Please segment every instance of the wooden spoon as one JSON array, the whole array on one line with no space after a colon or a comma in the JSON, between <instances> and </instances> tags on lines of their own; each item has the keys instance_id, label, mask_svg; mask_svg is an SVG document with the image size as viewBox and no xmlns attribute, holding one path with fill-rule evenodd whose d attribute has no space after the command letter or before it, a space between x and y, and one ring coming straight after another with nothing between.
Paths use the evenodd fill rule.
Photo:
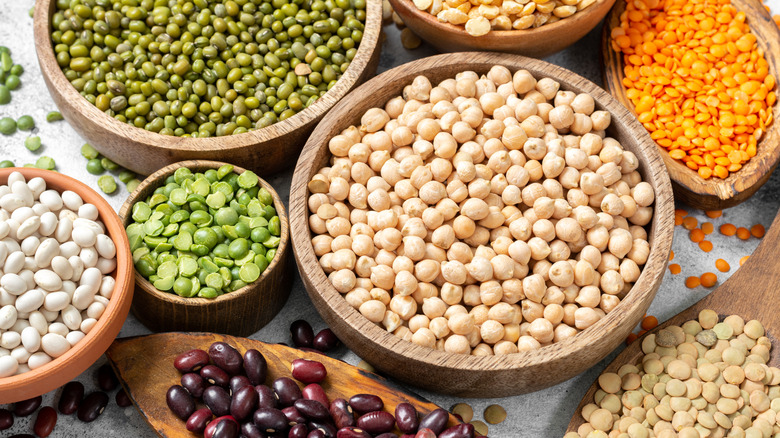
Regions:
<instances>
[{"instance_id":1,"label":"wooden spoon","mask_svg":"<svg viewBox=\"0 0 780 438\"><path fill-rule=\"evenodd\" d=\"M207 351L212 342L226 342L243 354L246 350L254 348L261 352L268 362L268 373L267 384L280 377L290 377L290 365L293 360L300 358L318 361L325 365L328 375L322 385L331 400L338 398L348 399L355 394L368 393L380 396L383 400L387 411L393 413L397 405L404 402L414 405L422 416L440 407L418 396L406 392L384 378L322 354L307 352L277 344L268 344L251 339L206 333L182 333L178 332L120 339L114 341L106 354L124 388L144 418L159 436L170 438L203 438L186 430L185 423L173 414L165 402L168 388L180 382L181 373L173 367L174 358L181 353L197 347ZM448 427L460 423L451 413Z\"/></svg>"},{"instance_id":2,"label":"wooden spoon","mask_svg":"<svg viewBox=\"0 0 780 438\"><path fill-rule=\"evenodd\" d=\"M718 288L703 299L658 326L626 347L606 368L603 372L616 372L622 365L635 362L642 353L641 346L644 337L670 325L680 326L686 322L697 318L700 310L711 309L717 312L721 318L733 314L741 316L745 321L756 319L762 323L772 343L771 355L768 365L777 367L780 363L780 345L777 338L780 333L780 320L777 316L776 302L780 297L778 289L780 282L780 258L777 254L777 247L780 242L780 214L778 214L769 230L758 247L743 266ZM598 385L596 380L588 390L578 406L567 428L567 432L576 432L579 426L585 422L581 414L582 407L593 401Z\"/></svg>"}]
</instances>

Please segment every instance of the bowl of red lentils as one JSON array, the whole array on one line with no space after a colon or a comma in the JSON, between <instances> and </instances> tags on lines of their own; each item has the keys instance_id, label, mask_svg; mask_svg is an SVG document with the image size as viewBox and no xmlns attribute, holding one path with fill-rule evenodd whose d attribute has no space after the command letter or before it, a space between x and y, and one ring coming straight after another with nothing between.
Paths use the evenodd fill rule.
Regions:
<instances>
[{"instance_id":1,"label":"bowl of red lentils","mask_svg":"<svg viewBox=\"0 0 780 438\"><path fill-rule=\"evenodd\" d=\"M545 62L510 54L460 53L423 58L384 73L346 97L315 131L301 155L293 179L290 200L291 234L298 267L311 300L327 323L346 345L382 372L419 387L460 396L497 397L537 390L564 381L595 364L621 343L641 319L658 289L670 251L674 215L671 185L656 146L631 114L601 89L576 74Z\"/></svg>"}]
</instances>

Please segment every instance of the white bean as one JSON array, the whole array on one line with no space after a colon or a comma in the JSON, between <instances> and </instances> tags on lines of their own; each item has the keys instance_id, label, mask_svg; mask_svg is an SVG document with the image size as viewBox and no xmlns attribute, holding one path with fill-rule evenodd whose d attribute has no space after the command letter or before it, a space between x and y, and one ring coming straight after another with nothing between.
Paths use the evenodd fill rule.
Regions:
<instances>
[{"instance_id":1,"label":"white bean","mask_svg":"<svg viewBox=\"0 0 780 438\"><path fill-rule=\"evenodd\" d=\"M0 239L4 239L8 235L10 231L10 227L6 222L5 220L1 221L0 222Z\"/></svg>"},{"instance_id":2,"label":"white bean","mask_svg":"<svg viewBox=\"0 0 780 438\"><path fill-rule=\"evenodd\" d=\"M13 185L13 183L17 181L21 181L26 183L26 179L20 172L16 171L15 171L10 174L8 178L7 183L9 187Z\"/></svg>"},{"instance_id":3,"label":"white bean","mask_svg":"<svg viewBox=\"0 0 780 438\"><path fill-rule=\"evenodd\" d=\"M47 363L51 362L52 358L47 354L43 352L34 352L30 357L27 364L31 370L39 368Z\"/></svg>"},{"instance_id":4,"label":"white bean","mask_svg":"<svg viewBox=\"0 0 780 438\"><path fill-rule=\"evenodd\" d=\"M102 234L98 234L96 240L96 248L100 256L107 259L114 259L116 255L116 247L114 243L108 235Z\"/></svg>"},{"instance_id":5,"label":"white bean","mask_svg":"<svg viewBox=\"0 0 780 438\"><path fill-rule=\"evenodd\" d=\"M68 280L67 281L63 281L63 286L62 290L68 294L71 298L77 287L77 284L72 281Z\"/></svg>"},{"instance_id":6,"label":"white bean","mask_svg":"<svg viewBox=\"0 0 780 438\"><path fill-rule=\"evenodd\" d=\"M71 279L73 275L73 268L65 257L60 255L56 255L56 256L52 258L51 263L52 270L59 276L63 279ZM59 252L59 246L58 249Z\"/></svg>"},{"instance_id":7,"label":"white bean","mask_svg":"<svg viewBox=\"0 0 780 438\"><path fill-rule=\"evenodd\" d=\"M85 285L78 287L74 293L72 299L72 303L74 307L80 310L84 310L92 303L95 296L96 290L93 290L91 286Z\"/></svg>"},{"instance_id":8,"label":"white bean","mask_svg":"<svg viewBox=\"0 0 780 438\"><path fill-rule=\"evenodd\" d=\"M11 214L10 218L21 224L22 223L29 218L30 218L36 215L33 209L29 207L22 207L17 209Z\"/></svg>"},{"instance_id":9,"label":"white bean","mask_svg":"<svg viewBox=\"0 0 780 438\"><path fill-rule=\"evenodd\" d=\"M80 251L79 256L83 261L85 267L95 267L98 260L98 256L97 251L93 248L84 248Z\"/></svg>"},{"instance_id":10,"label":"white bean","mask_svg":"<svg viewBox=\"0 0 780 438\"><path fill-rule=\"evenodd\" d=\"M88 335L91 330L92 330L97 322L97 320L92 318L87 318L82 321L81 327L81 331Z\"/></svg>"},{"instance_id":11,"label":"white bean","mask_svg":"<svg viewBox=\"0 0 780 438\"><path fill-rule=\"evenodd\" d=\"M82 259L78 256L74 255L74 256L69 257L68 261L71 266L73 273L70 280L76 281L80 281L82 275L85 267Z\"/></svg>"},{"instance_id":12,"label":"white bean","mask_svg":"<svg viewBox=\"0 0 780 438\"><path fill-rule=\"evenodd\" d=\"M11 252L7 257L3 266L3 270L6 274L11 273L17 274L21 271L24 266L25 256L21 250L16 250L18 251Z\"/></svg>"},{"instance_id":13,"label":"white bean","mask_svg":"<svg viewBox=\"0 0 780 438\"><path fill-rule=\"evenodd\" d=\"M59 254L59 242L52 238L48 238L41 243L35 253L35 263L40 268L44 268L50 265L53 258Z\"/></svg>"},{"instance_id":14,"label":"white bean","mask_svg":"<svg viewBox=\"0 0 780 438\"><path fill-rule=\"evenodd\" d=\"M18 208L26 206L24 200L19 196L15 194L11 193L5 195L0 198L0 207L10 212L12 212Z\"/></svg>"},{"instance_id":15,"label":"white bean","mask_svg":"<svg viewBox=\"0 0 780 438\"><path fill-rule=\"evenodd\" d=\"M21 344L21 337L19 333L12 331L8 331L3 333L0 337L0 347L8 349L13 349Z\"/></svg>"},{"instance_id":16,"label":"white bean","mask_svg":"<svg viewBox=\"0 0 780 438\"><path fill-rule=\"evenodd\" d=\"M93 221L97 220L99 214L97 207L90 203L86 203L78 208L78 217L88 219Z\"/></svg>"},{"instance_id":17,"label":"white bean","mask_svg":"<svg viewBox=\"0 0 780 438\"><path fill-rule=\"evenodd\" d=\"M36 311L31 313L28 319L32 327L36 329L40 336L45 335L48 331L48 322L44 314L39 311Z\"/></svg>"},{"instance_id":18,"label":"white bean","mask_svg":"<svg viewBox=\"0 0 780 438\"><path fill-rule=\"evenodd\" d=\"M59 316L59 312L55 312L49 311L45 309L39 309L39 311L45 318L47 322L51 322L55 320Z\"/></svg>"},{"instance_id":19,"label":"white bean","mask_svg":"<svg viewBox=\"0 0 780 438\"><path fill-rule=\"evenodd\" d=\"M25 364L19 364L18 369L17 367L16 375L24 374L25 373L31 371L31 368L27 365L29 364L23 363Z\"/></svg>"},{"instance_id":20,"label":"white bean","mask_svg":"<svg viewBox=\"0 0 780 438\"><path fill-rule=\"evenodd\" d=\"M11 355L10 354L10 350L4 349L5 348L0 348L0 357L5 356Z\"/></svg>"},{"instance_id":21,"label":"white bean","mask_svg":"<svg viewBox=\"0 0 780 438\"><path fill-rule=\"evenodd\" d=\"M25 269L20 272L19 275L22 279L24 279L27 285L27 289L31 289L35 288L36 284L34 280L34 272L31 270L25 268Z\"/></svg>"},{"instance_id":22,"label":"white bean","mask_svg":"<svg viewBox=\"0 0 780 438\"><path fill-rule=\"evenodd\" d=\"M81 197L76 193L68 190L61 193L62 200L65 206L72 211L78 211L79 207L83 206L83 201Z\"/></svg>"},{"instance_id":23,"label":"white bean","mask_svg":"<svg viewBox=\"0 0 780 438\"><path fill-rule=\"evenodd\" d=\"M30 324L27 318L29 318L29 314L25 314L24 317L26 319L21 319L23 315L19 314L18 314L16 323L12 326L9 330L19 333L20 333L26 328L30 327Z\"/></svg>"},{"instance_id":24,"label":"white bean","mask_svg":"<svg viewBox=\"0 0 780 438\"><path fill-rule=\"evenodd\" d=\"M106 306L101 302L95 301L89 305L86 311L89 318L99 319L105 310Z\"/></svg>"},{"instance_id":25,"label":"white bean","mask_svg":"<svg viewBox=\"0 0 780 438\"><path fill-rule=\"evenodd\" d=\"M39 198L40 202L48 207L50 211L54 212L60 210L63 206L62 198L59 193L55 190L46 190L40 194Z\"/></svg>"},{"instance_id":26,"label":"white bean","mask_svg":"<svg viewBox=\"0 0 780 438\"><path fill-rule=\"evenodd\" d=\"M40 346L41 339L41 335L38 330L34 327L31 326L24 329L21 333L21 339L22 345L26 348L28 352L33 353L39 350Z\"/></svg>"},{"instance_id":27,"label":"white bean","mask_svg":"<svg viewBox=\"0 0 780 438\"><path fill-rule=\"evenodd\" d=\"M78 244L72 241L69 241L60 245L60 253L63 257L68 258L78 255L81 249Z\"/></svg>"},{"instance_id":28,"label":"white bean","mask_svg":"<svg viewBox=\"0 0 780 438\"><path fill-rule=\"evenodd\" d=\"M24 239L30 236L37 231L40 226L40 216L32 216L21 223L17 231L17 239Z\"/></svg>"},{"instance_id":29,"label":"white bean","mask_svg":"<svg viewBox=\"0 0 780 438\"><path fill-rule=\"evenodd\" d=\"M0 377L7 377L15 375L19 365L16 359L9 355L0 357Z\"/></svg>"},{"instance_id":30,"label":"white bean","mask_svg":"<svg viewBox=\"0 0 780 438\"><path fill-rule=\"evenodd\" d=\"M113 293L115 285L115 279L110 276L105 276L102 280L99 292L101 296L110 299Z\"/></svg>"},{"instance_id":31,"label":"white bean","mask_svg":"<svg viewBox=\"0 0 780 438\"><path fill-rule=\"evenodd\" d=\"M4 264L4 263L9 252L7 246L1 243L0 244L0 265ZM5 223L3 222L4 223L0 223L1 224Z\"/></svg>"},{"instance_id":32,"label":"white bean","mask_svg":"<svg viewBox=\"0 0 780 438\"><path fill-rule=\"evenodd\" d=\"M54 236L61 244L69 240L71 236L73 228L73 222L70 218L66 217L60 217Z\"/></svg>"},{"instance_id":33,"label":"white bean","mask_svg":"<svg viewBox=\"0 0 780 438\"><path fill-rule=\"evenodd\" d=\"M82 286L90 286L90 291L93 295L98 291L102 277L103 277L100 272L98 268L86 268L83 273L79 285Z\"/></svg>"},{"instance_id":34,"label":"white bean","mask_svg":"<svg viewBox=\"0 0 780 438\"><path fill-rule=\"evenodd\" d=\"M23 202L25 207L32 207L34 200L33 194L28 185L24 182L20 181L17 181L10 185L12 193L20 198Z\"/></svg>"},{"instance_id":35,"label":"white bean","mask_svg":"<svg viewBox=\"0 0 780 438\"><path fill-rule=\"evenodd\" d=\"M45 212L40 216L41 224L38 231L41 235L47 237L52 235L56 230L58 223L57 217L54 213L50 212Z\"/></svg>"},{"instance_id":36,"label":"white bean","mask_svg":"<svg viewBox=\"0 0 780 438\"><path fill-rule=\"evenodd\" d=\"M38 203L37 203L33 205L32 209L35 214L39 216L51 211L45 205Z\"/></svg>"},{"instance_id":37,"label":"white bean","mask_svg":"<svg viewBox=\"0 0 780 438\"><path fill-rule=\"evenodd\" d=\"M40 244L40 239L37 237L32 235L27 237L22 241L20 246L23 253L27 256L33 256Z\"/></svg>"},{"instance_id":38,"label":"white bean","mask_svg":"<svg viewBox=\"0 0 780 438\"><path fill-rule=\"evenodd\" d=\"M46 183L44 179L40 177L35 177L26 183L29 189L30 189L34 198L38 199L41 194L46 190Z\"/></svg>"},{"instance_id":39,"label":"white bean","mask_svg":"<svg viewBox=\"0 0 780 438\"><path fill-rule=\"evenodd\" d=\"M12 305L15 303L16 297L16 296L9 293L4 289L0 287L0 307L8 305Z\"/></svg>"},{"instance_id":40,"label":"white bean","mask_svg":"<svg viewBox=\"0 0 780 438\"><path fill-rule=\"evenodd\" d=\"M7 305L0 308L0 329L6 330L13 326L17 319L18 310L12 305Z\"/></svg>"},{"instance_id":41,"label":"white bean","mask_svg":"<svg viewBox=\"0 0 780 438\"><path fill-rule=\"evenodd\" d=\"M97 235L104 234L104 230L101 224L95 221L85 218L79 217L73 220L73 228L85 227L90 229Z\"/></svg>"},{"instance_id":42,"label":"white bean","mask_svg":"<svg viewBox=\"0 0 780 438\"><path fill-rule=\"evenodd\" d=\"M27 285L25 281L19 275L12 273L5 273L0 280L0 285L9 293L15 295L19 295L23 293L27 290Z\"/></svg>"},{"instance_id":43,"label":"white bean","mask_svg":"<svg viewBox=\"0 0 780 438\"><path fill-rule=\"evenodd\" d=\"M60 322L53 322L49 324L48 333L53 334L58 334L62 336L66 336L69 331L68 327L64 323ZM59 317L59 312L58 315Z\"/></svg>"},{"instance_id":44,"label":"white bean","mask_svg":"<svg viewBox=\"0 0 780 438\"><path fill-rule=\"evenodd\" d=\"M15 304L18 313L29 313L38 310L43 305L45 298L43 291L36 289L31 289L18 297Z\"/></svg>"},{"instance_id":45,"label":"white bean","mask_svg":"<svg viewBox=\"0 0 780 438\"><path fill-rule=\"evenodd\" d=\"M54 333L49 333L42 337L41 345L44 352L53 358L59 357L68 351L71 347L65 337L60 334Z\"/></svg>"},{"instance_id":46,"label":"white bean","mask_svg":"<svg viewBox=\"0 0 780 438\"><path fill-rule=\"evenodd\" d=\"M28 256L26 256L25 259L24 266L24 270L34 271L38 269L38 267L35 261L34 257Z\"/></svg>"},{"instance_id":47,"label":"white bean","mask_svg":"<svg viewBox=\"0 0 780 438\"><path fill-rule=\"evenodd\" d=\"M94 246L96 242L96 235L90 228L84 227L75 227L72 232L72 240L82 248Z\"/></svg>"},{"instance_id":48,"label":"white bean","mask_svg":"<svg viewBox=\"0 0 780 438\"><path fill-rule=\"evenodd\" d=\"M71 330L75 330L79 329L82 321L82 316L78 309L71 305L69 305L61 312L63 323Z\"/></svg>"},{"instance_id":49,"label":"white bean","mask_svg":"<svg viewBox=\"0 0 780 438\"><path fill-rule=\"evenodd\" d=\"M11 356L20 364L26 364L31 354L21 345L11 350L10 356Z\"/></svg>"},{"instance_id":50,"label":"white bean","mask_svg":"<svg viewBox=\"0 0 780 438\"><path fill-rule=\"evenodd\" d=\"M96 267L103 275L107 275L113 272L116 267L116 259L99 258Z\"/></svg>"},{"instance_id":51,"label":"white bean","mask_svg":"<svg viewBox=\"0 0 780 438\"><path fill-rule=\"evenodd\" d=\"M57 292L53 292L46 295L43 306L45 310L54 311L60 311L64 309L69 305L71 300L71 296L67 292L63 291L59 291Z\"/></svg>"},{"instance_id":52,"label":"white bean","mask_svg":"<svg viewBox=\"0 0 780 438\"><path fill-rule=\"evenodd\" d=\"M42 269L34 273L35 281L39 286L45 290L50 291L56 291L61 289L62 285L62 280L54 271L46 269Z\"/></svg>"},{"instance_id":53,"label":"white bean","mask_svg":"<svg viewBox=\"0 0 780 438\"><path fill-rule=\"evenodd\" d=\"M73 346L74 346L86 336L85 333L82 332L78 330L74 330L76 331L71 331L66 337L66 339L72 347Z\"/></svg>"}]
</instances>

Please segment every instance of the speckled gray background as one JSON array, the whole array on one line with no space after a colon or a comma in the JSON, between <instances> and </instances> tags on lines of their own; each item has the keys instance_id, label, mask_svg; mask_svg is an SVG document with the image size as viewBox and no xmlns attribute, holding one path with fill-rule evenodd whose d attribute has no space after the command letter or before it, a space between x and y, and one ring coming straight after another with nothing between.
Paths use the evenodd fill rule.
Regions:
<instances>
[{"instance_id":1,"label":"speckled gray background","mask_svg":"<svg viewBox=\"0 0 780 438\"><path fill-rule=\"evenodd\" d=\"M23 86L13 94L11 105L0 106L0 117L9 116L16 118L25 114L33 115L38 125L36 135L41 136L44 147L35 155L23 147L25 134L19 133L12 136L0 136L0 160L11 159L18 165L35 161L38 156L47 155L57 159L57 170L95 186L97 177L87 173L79 149L84 142L65 121L50 125L44 121L45 114L55 108L42 80L34 52L32 20L28 15L32 0L0 0L0 45L8 46L12 50L14 61L24 66ZM569 419L583 394L604 366L615 356L615 352L590 370L557 386L527 395L497 399L474 399L464 400L474 407L476 419L481 419L481 413L489 404L498 403L506 408L509 418L502 424L490 427L490 437L549 437L562 436ZM714 263L717 258L725 258L732 266L731 272L720 275L720 283L739 266L738 260L753 251L758 243L757 239L743 241L715 233L709 237L716 248L707 255L688 239L686 230L677 226L673 246L675 262L684 267L682 274L674 276L667 273L649 313L663 320L694 303L710 291L703 288L691 290L684 287L684 277L715 270ZM60 418L52 437L155 437L154 433L133 408L121 409L114 403L113 398L105 412L97 421L89 424L80 423L74 416ZM717 226L726 222L749 227L759 222L768 227L780 205L780 174L775 174L763 188L748 202L726 211L722 217L711 221ZM289 341L288 326L294 319L308 319L316 329L324 328L324 324L309 300L297 275L290 298L281 312L269 325L250 337L272 343ZM570 69L599 84L601 80L598 49L601 29L597 28L575 45L546 60ZM413 59L435 54L435 50L424 45L413 51L407 51L400 44L398 28L391 25L385 27L387 37L383 47L380 66L383 71ZM268 179L284 200L288 198L292 171ZM119 337L147 334L148 330L130 315ZM420 394L446 408L462 399L416 390ZM0 436L9 436L15 433L31 433L30 418L18 420L12 429L2 432ZM78 379L91 391L97 387L92 378L94 370L106 360L102 359ZM121 188L114 195L105 197L117 210L128 194ZM342 346L334 355L354 364L361 359ZM44 395L44 404L53 405L59 396L56 392ZM780 12L780 0L769 0L776 12ZM701 221L708 220L702 212L692 212Z\"/></svg>"}]
</instances>

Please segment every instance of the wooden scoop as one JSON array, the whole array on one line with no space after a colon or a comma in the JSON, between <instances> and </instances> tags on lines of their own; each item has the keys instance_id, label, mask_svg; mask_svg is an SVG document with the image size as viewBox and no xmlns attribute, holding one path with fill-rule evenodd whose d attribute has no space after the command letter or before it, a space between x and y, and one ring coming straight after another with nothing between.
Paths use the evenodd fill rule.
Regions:
<instances>
[{"instance_id":1,"label":"wooden scoop","mask_svg":"<svg viewBox=\"0 0 780 438\"><path fill-rule=\"evenodd\" d=\"M166 393L169 387L180 383L181 373L174 368L173 363L176 356L183 352L197 348L207 351L212 342L226 342L243 354L246 350L254 348L263 354L268 364L267 384L280 377L290 377L290 363L299 357L324 363L328 373L326 379L321 383L331 401L337 398L348 399L355 394L368 393L380 396L384 402L386 410L393 413L398 404L405 402L415 405L421 417L440 407L416 395L410 394L381 377L325 355L307 352L276 344L268 344L251 339L204 333L163 333L146 336L115 340L106 354L119 379L133 402L144 418L159 436L170 438L202 438L202 434L197 434L187 431L184 422L173 414L166 404ZM448 428L459 423L451 413Z\"/></svg>"},{"instance_id":2,"label":"wooden scoop","mask_svg":"<svg viewBox=\"0 0 780 438\"><path fill-rule=\"evenodd\" d=\"M616 373L622 365L635 362L642 353L641 346L644 337L670 325L680 326L686 322L697 318L700 310L711 309L718 313L721 318L732 314L741 316L745 321L756 319L762 323L772 344L769 366L780 366L780 346L777 338L780 333L780 319L777 315L777 303L780 298L780 255L777 248L780 243L780 214L778 214L769 230L758 247L743 266L718 288L703 299L658 326L626 347L603 371ZM579 426L585 422L581 414L582 408L589 403L593 402L595 393L598 388L598 381L594 381L579 404L567 428L567 432L576 432ZM683 289L678 293L686 293Z\"/></svg>"}]
</instances>

